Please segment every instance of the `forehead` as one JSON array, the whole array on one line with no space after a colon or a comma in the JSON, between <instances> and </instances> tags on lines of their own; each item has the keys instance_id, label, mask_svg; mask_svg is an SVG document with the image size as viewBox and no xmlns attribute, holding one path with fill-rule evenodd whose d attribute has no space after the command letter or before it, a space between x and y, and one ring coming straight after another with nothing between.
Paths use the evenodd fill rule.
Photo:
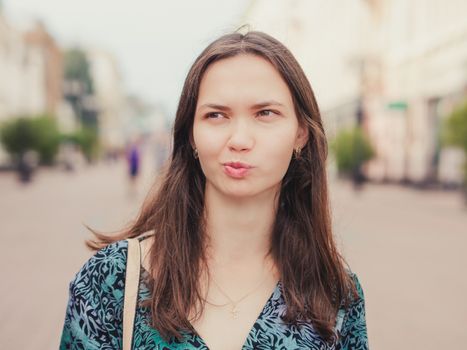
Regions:
<instances>
[{"instance_id":1,"label":"forehead","mask_svg":"<svg viewBox=\"0 0 467 350\"><path fill-rule=\"evenodd\" d=\"M222 103L226 104L247 103L254 103L260 100L275 100L285 105L292 105L292 97L289 88L276 68L266 59L256 55L250 54L241 54L236 56L220 60L210 65L207 69L201 81L199 92L198 103Z\"/></svg>"}]
</instances>

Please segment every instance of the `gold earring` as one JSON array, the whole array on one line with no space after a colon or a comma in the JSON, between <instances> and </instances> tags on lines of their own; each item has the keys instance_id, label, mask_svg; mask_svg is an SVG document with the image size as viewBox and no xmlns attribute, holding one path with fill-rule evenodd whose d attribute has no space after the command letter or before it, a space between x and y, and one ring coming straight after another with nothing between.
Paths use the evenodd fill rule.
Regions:
<instances>
[{"instance_id":1,"label":"gold earring","mask_svg":"<svg viewBox=\"0 0 467 350\"><path fill-rule=\"evenodd\" d=\"M301 150L302 149L298 146L294 149L295 157L298 158L299 158Z\"/></svg>"},{"instance_id":2,"label":"gold earring","mask_svg":"<svg viewBox=\"0 0 467 350\"><path fill-rule=\"evenodd\" d=\"M193 153L194 158L197 159L199 158L197 157L199 157L197 148L194 148Z\"/></svg>"}]
</instances>

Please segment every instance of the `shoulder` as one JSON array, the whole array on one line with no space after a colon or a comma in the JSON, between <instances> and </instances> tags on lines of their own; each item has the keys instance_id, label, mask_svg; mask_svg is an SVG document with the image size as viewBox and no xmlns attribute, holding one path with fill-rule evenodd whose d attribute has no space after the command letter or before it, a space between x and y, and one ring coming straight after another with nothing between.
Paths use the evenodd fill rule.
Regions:
<instances>
[{"instance_id":1,"label":"shoulder","mask_svg":"<svg viewBox=\"0 0 467 350\"><path fill-rule=\"evenodd\" d=\"M60 349L116 349L121 348L121 326L123 314L124 281L125 277L127 250L128 246L127 241L117 241L96 252L82 267L70 283L69 298L63 331L61 340Z\"/></svg>"},{"instance_id":2,"label":"shoulder","mask_svg":"<svg viewBox=\"0 0 467 350\"><path fill-rule=\"evenodd\" d=\"M353 285L350 289L347 301L347 308L341 308L338 315L337 327L340 331L342 337L341 342L354 342L362 343L363 345L367 344L365 301L363 289L357 274L347 269L349 280ZM368 349L364 346L362 347L354 347L357 349ZM347 346L342 348L347 349Z\"/></svg>"},{"instance_id":3,"label":"shoulder","mask_svg":"<svg viewBox=\"0 0 467 350\"><path fill-rule=\"evenodd\" d=\"M126 255L128 247L128 242L125 240L121 240L110 244L103 248L99 250L89 259L85 265L95 265L112 262L126 262Z\"/></svg>"},{"instance_id":4,"label":"shoulder","mask_svg":"<svg viewBox=\"0 0 467 350\"><path fill-rule=\"evenodd\" d=\"M345 267L344 272L345 272L343 282L342 280L343 285L343 289L341 290L345 293L340 297L340 309L344 309L349 306L349 305L364 299L364 295L363 288L360 282L360 280L356 273L352 271L349 267Z\"/></svg>"},{"instance_id":5,"label":"shoulder","mask_svg":"<svg viewBox=\"0 0 467 350\"><path fill-rule=\"evenodd\" d=\"M364 295L363 288L358 277L356 273L352 272L351 270L347 270L348 275L350 281L355 288L356 294L356 295L352 293L350 295L350 301L353 303L363 300L364 300Z\"/></svg>"},{"instance_id":6,"label":"shoulder","mask_svg":"<svg viewBox=\"0 0 467 350\"><path fill-rule=\"evenodd\" d=\"M346 276L345 284L346 288L345 289L346 293L340 301L340 305L339 310L338 319L343 319L344 315L348 314L351 310L356 304L364 302L364 294L363 289L357 274L348 268L345 268Z\"/></svg>"},{"instance_id":7,"label":"shoulder","mask_svg":"<svg viewBox=\"0 0 467 350\"><path fill-rule=\"evenodd\" d=\"M349 298L347 307L339 310L336 325L336 330L338 334L338 349L348 350L352 349L357 350L369 350L366 321L365 303L363 289L359 279L356 274L350 271L347 271L349 279L353 285L349 294Z\"/></svg>"},{"instance_id":8,"label":"shoulder","mask_svg":"<svg viewBox=\"0 0 467 350\"><path fill-rule=\"evenodd\" d=\"M98 251L84 264L70 284L70 291L76 297L83 297L87 299L93 297L96 293L100 295L104 293L118 298L123 295L124 282L126 266L128 244L126 240L122 240L113 243Z\"/></svg>"}]
</instances>

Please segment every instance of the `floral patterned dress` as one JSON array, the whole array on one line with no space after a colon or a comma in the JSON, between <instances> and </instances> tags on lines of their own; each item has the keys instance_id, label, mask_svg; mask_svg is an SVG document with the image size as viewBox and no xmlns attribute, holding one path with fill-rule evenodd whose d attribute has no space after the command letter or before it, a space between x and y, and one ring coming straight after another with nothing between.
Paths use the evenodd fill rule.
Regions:
<instances>
[{"instance_id":1,"label":"floral patterned dress","mask_svg":"<svg viewBox=\"0 0 467 350\"><path fill-rule=\"evenodd\" d=\"M127 248L127 241L123 240L111 244L99 251L87 261L70 284L69 297L60 345L60 350L69 349L104 350L122 348L122 329L124 288ZM305 324L299 327L286 325L280 319L285 310L285 304L282 294L282 285L279 281L249 333L241 350L261 349L360 350L367 350L368 346L363 292L356 275L352 273L360 297L353 301L348 309L339 311L336 326L340 331L340 336L335 344L326 343L317 333L311 324ZM138 306L136 312L132 349L184 349L209 350L200 335L185 332L183 341L166 342L157 331L150 326L150 309ZM140 281L138 300L142 301L150 298L150 292L145 282L149 274L143 268Z\"/></svg>"}]
</instances>

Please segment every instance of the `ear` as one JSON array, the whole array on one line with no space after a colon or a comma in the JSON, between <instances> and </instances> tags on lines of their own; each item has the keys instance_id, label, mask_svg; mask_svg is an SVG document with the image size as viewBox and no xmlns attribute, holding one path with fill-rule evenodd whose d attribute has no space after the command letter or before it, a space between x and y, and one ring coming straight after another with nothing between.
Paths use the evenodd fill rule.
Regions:
<instances>
[{"instance_id":1,"label":"ear","mask_svg":"<svg viewBox=\"0 0 467 350\"><path fill-rule=\"evenodd\" d=\"M299 125L297 132L297 134L295 144L295 148L298 147L303 148L306 144L308 142L309 134L309 130L307 126L305 125Z\"/></svg>"},{"instance_id":2,"label":"ear","mask_svg":"<svg viewBox=\"0 0 467 350\"><path fill-rule=\"evenodd\" d=\"M192 127L189 133L189 143L192 149L194 149L196 147L194 142L193 131L193 127Z\"/></svg>"}]
</instances>

